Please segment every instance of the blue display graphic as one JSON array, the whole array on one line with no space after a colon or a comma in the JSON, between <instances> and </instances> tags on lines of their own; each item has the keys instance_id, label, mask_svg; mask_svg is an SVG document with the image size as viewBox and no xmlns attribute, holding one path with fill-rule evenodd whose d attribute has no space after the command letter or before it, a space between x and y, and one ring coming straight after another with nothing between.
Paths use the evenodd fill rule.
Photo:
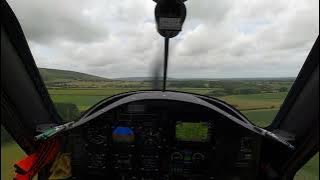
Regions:
<instances>
[{"instance_id":1,"label":"blue display graphic","mask_svg":"<svg viewBox=\"0 0 320 180\"><path fill-rule=\"evenodd\" d=\"M115 127L112 133L112 138L114 142L123 143L130 143L134 142L135 137L134 133L132 129L127 127L122 127L118 126L120 127Z\"/></svg>"}]
</instances>

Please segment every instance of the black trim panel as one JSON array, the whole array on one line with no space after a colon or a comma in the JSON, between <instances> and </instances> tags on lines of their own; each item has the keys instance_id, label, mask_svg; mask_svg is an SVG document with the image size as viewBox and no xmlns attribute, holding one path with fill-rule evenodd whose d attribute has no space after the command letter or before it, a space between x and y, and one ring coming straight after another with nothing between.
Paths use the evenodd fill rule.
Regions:
<instances>
[{"instance_id":1,"label":"black trim panel","mask_svg":"<svg viewBox=\"0 0 320 180\"><path fill-rule=\"evenodd\" d=\"M16 51L18 55L21 59L29 76L33 83L38 93L41 97L46 108L50 112L52 122L60 124L62 122L60 117L56 111L45 85L42 79L39 71L36 65L33 57L22 29L17 18L12 10L6 1L1 1L2 19L2 23L3 27Z\"/></svg>"},{"instance_id":2,"label":"black trim panel","mask_svg":"<svg viewBox=\"0 0 320 180\"><path fill-rule=\"evenodd\" d=\"M319 64L319 35L313 47L297 77L293 85L284 101L282 106L280 109L271 125L267 128L270 129L275 129L279 128L281 121L282 120L283 120L290 110L298 97L301 93L306 84Z\"/></svg>"}]
</instances>

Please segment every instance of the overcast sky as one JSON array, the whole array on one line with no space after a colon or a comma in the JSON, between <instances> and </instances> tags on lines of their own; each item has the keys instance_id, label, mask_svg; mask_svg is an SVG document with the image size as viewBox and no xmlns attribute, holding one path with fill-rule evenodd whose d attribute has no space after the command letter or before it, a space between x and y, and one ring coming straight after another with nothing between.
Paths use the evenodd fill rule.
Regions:
<instances>
[{"instance_id":1,"label":"overcast sky","mask_svg":"<svg viewBox=\"0 0 320 180\"><path fill-rule=\"evenodd\" d=\"M319 33L319 0L187 0L187 17L181 34L171 40L171 52L168 72L170 77L185 77L189 78L206 77L210 78L249 77L296 77ZM154 21L154 11L155 3L151 0L50 0L7 0L16 14L21 24L36 62L39 67L71 70L88 73L108 78L142 76L149 76L157 61L162 61L164 39L157 33Z\"/></svg>"}]
</instances>

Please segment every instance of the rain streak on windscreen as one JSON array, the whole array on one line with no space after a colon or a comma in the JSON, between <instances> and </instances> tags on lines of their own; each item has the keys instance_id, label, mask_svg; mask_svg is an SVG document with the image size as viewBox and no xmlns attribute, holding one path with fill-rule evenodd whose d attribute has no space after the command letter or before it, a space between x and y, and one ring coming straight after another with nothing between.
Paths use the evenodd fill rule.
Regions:
<instances>
[{"instance_id":1,"label":"rain streak on windscreen","mask_svg":"<svg viewBox=\"0 0 320 180\"><path fill-rule=\"evenodd\" d=\"M171 40L167 89L172 90L195 93L218 98L234 106L246 115L251 121L260 126L268 126L277 112L299 72L319 32L319 1L315 0L304 1L298 0L289 1L285 0L239 1L223 0L219 1L205 0L200 1L190 0L186 2L188 12L182 33ZM37 0L29 1L8 1L19 19L40 72L58 111L65 121L76 120L80 113L86 110L99 101L116 94L136 90L151 89L153 72L163 60L163 38L157 33L154 18L154 10L155 4L152 0L94 1L47 1Z\"/></svg>"}]
</instances>

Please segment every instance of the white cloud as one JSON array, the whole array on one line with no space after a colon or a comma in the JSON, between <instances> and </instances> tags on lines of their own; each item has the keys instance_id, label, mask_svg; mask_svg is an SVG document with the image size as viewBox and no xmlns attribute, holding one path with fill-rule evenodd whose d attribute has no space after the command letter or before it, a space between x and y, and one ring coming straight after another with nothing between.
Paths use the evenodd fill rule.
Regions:
<instances>
[{"instance_id":1,"label":"white cloud","mask_svg":"<svg viewBox=\"0 0 320 180\"><path fill-rule=\"evenodd\" d=\"M207 77L211 78L232 77L265 77L296 76L319 33L319 1L315 0L302 1L296 0L245 0L239 1L223 0L219 1L205 0L190 0L186 2L188 13L182 34L171 40L169 76L182 77ZM16 1L10 0L9 3L19 19L25 33L38 66L42 67L75 70L102 76L109 78L131 76L150 76L155 62L162 60L163 52L163 39L156 31L153 14L155 3L151 0L118 0L98 1L73 0L65 1L61 0L51 1L34 0L30 1L24 0Z\"/></svg>"}]
</instances>

